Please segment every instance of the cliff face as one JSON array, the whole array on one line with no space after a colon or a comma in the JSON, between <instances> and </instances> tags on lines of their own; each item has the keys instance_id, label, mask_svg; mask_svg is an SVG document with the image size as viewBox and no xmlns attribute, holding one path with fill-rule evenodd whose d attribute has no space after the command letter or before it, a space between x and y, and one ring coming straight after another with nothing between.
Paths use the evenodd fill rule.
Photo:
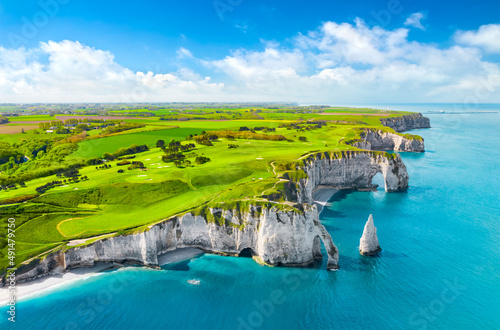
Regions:
<instances>
[{"instance_id":1,"label":"cliff face","mask_svg":"<svg viewBox=\"0 0 500 330\"><path fill-rule=\"evenodd\" d=\"M423 116L419 113L415 114L392 118L382 118L381 121L382 125L389 127L393 129L397 132L402 132L407 131L413 129L430 128L430 122L429 118Z\"/></svg>"},{"instance_id":2,"label":"cliff face","mask_svg":"<svg viewBox=\"0 0 500 330\"><path fill-rule=\"evenodd\" d=\"M399 155L395 154L389 155L381 153L368 152L345 151L340 153L321 153L311 156L304 160L304 165L303 170L307 174L307 178L301 179L297 182L296 187L289 187L289 195L293 196L299 203L313 204L313 191L319 186L330 186L337 189L356 189L373 188L372 179L378 173L382 173L384 178L386 192L402 191L408 188L408 182L409 178L406 168Z\"/></svg>"},{"instance_id":3,"label":"cliff face","mask_svg":"<svg viewBox=\"0 0 500 330\"><path fill-rule=\"evenodd\" d=\"M365 129L361 135L361 141L356 141L350 144L361 149L372 150L390 150L408 152L424 152L425 150L424 142L423 138L409 138L401 135L383 131L381 130Z\"/></svg>"},{"instance_id":4,"label":"cliff face","mask_svg":"<svg viewBox=\"0 0 500 330\"><path fill-rule=\"evenodd\" d=\"M224 224L209 222L203 217L188 213L180 217L175 217L155 225L148 230L134 235L120 236L99 240L85 247L77 247L64 251L53 253L41 260L35 260L17 270L17 281L21 282L45 275L60 273L75 267L91 267L96 262L128 263L149 266L158 266L158 255L178 248L189 247L197 247L209 252L233 255L237 255L245 249L249 249L257 260L269 265L304 266L321 257L321 241L323 241L328 254L328 269L338 269L338 251L329 234L319 221L318 213L315 206L303 205L304 211L282 211L274 207L252 207L245 211L210 209L211 214L224 219Z\"/></svg>"}]
</instances>

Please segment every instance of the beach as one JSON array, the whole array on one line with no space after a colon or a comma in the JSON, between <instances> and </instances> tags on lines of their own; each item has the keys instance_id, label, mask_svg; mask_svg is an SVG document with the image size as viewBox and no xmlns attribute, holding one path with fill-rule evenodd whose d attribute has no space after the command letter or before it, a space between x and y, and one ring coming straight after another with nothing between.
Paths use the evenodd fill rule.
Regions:
<instances>
[{"instance_id":1,"label":"beach","mask_svg":"<svg viewBox=\"0 0 500 330\"><path fill-rule=\"evenodd\" d=\"M88 268L78 268L70 270L64 273L41 277L34 280L16 284L16 301L18 301L38 295L47 291L57 289L65 285L94 276L97 276L104 271L120 265L110 263L98 262L94 267ZM160 266L193 258L204 253L201 249L193 248L181 248L158 256L158 262ZM0 306L5 306L9 300L8 286L5 286L0 289Z\"/></svg>"},{"instance_id":2,"label":"beach","mask_svg":"<svg viewBox=\"0 0 500 330\"><path fill-rule=\"evenodd\" d=\"M95 267L87 268L77 268L64 273L41 277L32 281L25 282L16 284L16 299L17 301L25 299L25 298L34 296L49 290L52 290L71 283L75 281L98 275L102 270L107 269L114 265L110 263L96 263ZM0 306L4 306L9 300L8 286L5 286L0 289Z\"/></svg>"},{"instance_id":3,"label":"beach","mask_svg":"<svg viewBox=\"0 0 500 330\"><path fill-rule=\"evenodd\" d=\"M318 209L318 213L321 213L324 207L328 204L328 200L336 193L340 190L338 190L327 186L318 186L318 188L314 191L313 192L313 196L314 204L316 205Z\"/></svg>"}]
</instances>

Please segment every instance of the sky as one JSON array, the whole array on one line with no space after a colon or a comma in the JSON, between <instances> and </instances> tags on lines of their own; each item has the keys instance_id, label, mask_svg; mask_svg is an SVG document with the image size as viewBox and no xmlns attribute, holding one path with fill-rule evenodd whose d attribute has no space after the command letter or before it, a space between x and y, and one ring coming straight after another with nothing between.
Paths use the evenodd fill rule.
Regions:
<instances>
[{"instance_id":1,"label":"sky","mask_svg":"<svg viewBox=\"0 0 500 330\"><path fill-rule=\"evenodd\" d=\"M397 103L500 103L500 1L361 0L344 1L250 0L203 0L163 1L25 0L3 0L0 4L0 103L69 102L294 102L301 104L326 104L335 105Z\"/></svg>"}]
</instances>

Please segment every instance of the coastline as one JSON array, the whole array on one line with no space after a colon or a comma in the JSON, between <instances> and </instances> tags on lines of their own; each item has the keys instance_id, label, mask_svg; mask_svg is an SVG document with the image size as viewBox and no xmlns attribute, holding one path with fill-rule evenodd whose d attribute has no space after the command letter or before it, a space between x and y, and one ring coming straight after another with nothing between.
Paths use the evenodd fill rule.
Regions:
<instances>
[{"instance_id":1,"label":"coastline","mask_svg":"<svg viewBox=\"0 0 500 330\"><path fill-rule=\"evenodd\" d=\"M318 188L317 189L313 191L313 204L316 205L316 206L318 210L318 214L322 214L321 213L326 205L330 204L328 202L339 190L331 187L325 186L318 186Z\"/></svg>"},{"instance_id":2,"label":"coastline","mask_svg":"<svg viewBox=\"0 0 500 330\"><path fill-rule=\"evenodd\" d=\"M77 268L64 273L44 276L31 281L16 284L16 302L35 296L44 292L56 289L68 284L100 274L104 270L114 266L110 263L97 263L94 267L88 268ZM0 288L0 306L5 306L9 300L9 295L8 286Z\"/></svg>"},{"instance_id":3,"label":"coastline","mask_svg":"<svg viewBox=\"0 0 500 330\"><path fill-rule=\"evenodd\" d=\"M31 281L16 284L16 302L36 296L45 292L54 290L73 283L93 276L97 276L107 270L112 269L120 265L104 262L97 262L94 267L86 268L76 268L61 274L57 274L44 276ZM186 260L201 255L204 251L197 248L180 248L173 251L158 256L159 266ZM5 306L9 301L9 295L8 286L0 287L0 307Z\"/></svg>"}]
</instances>

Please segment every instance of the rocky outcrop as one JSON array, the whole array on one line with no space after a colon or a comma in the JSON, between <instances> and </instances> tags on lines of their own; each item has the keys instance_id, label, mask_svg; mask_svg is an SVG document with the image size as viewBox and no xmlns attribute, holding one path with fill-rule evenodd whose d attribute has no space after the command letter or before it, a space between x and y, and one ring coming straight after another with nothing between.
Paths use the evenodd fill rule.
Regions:
<instances>
[{"instance_id":1,"label":"rocky outcrop","mask_svg":"<svg viewBox=\"0 0 500 330\"><path fill-rule=\"evenodd\" d=\"M407 115L398 117L384 118L380 119L382 125L392 128L395 132L402 132L414 129L430 128L430 119L426 117L422 116L422 114L417 113L415 114Z\"/></svg>"},{"instance_id":2,"label":"rocky outcrop","mask_svg":"<svg viewBox=\"0 0 500 330\"><path fill-rule=\"evenodd\" d=\"M381 130L369 129L365 129L360 134L360 139L347 143L361 149L370 150L390 150L406 152L424 152L425 150L423 137L406 135L406 136L389 132L385 132Z\"/></svg>"},{"instance_id":3,"label":"rocky outcrop","mask_svg":"<svg viewBox=\"0 0 500 330\"><path fill-rule=\"evenodd\" d=\"M367 222L366 222L362 236L360 240L359 250L362 255L374 255L380 252L381 250L378 239L377 234L377 230L373 222L373 218L371 213Z\"/></svg>"},{"instance_id":4,"label":"rocky outcrop","mask_svg":"<svg viewBox=\"0 0 500 330\"><path fill-rule=\"evenodd\" d=\"M332 240L330 235L319 221L316 206L302 205L302 210L292 209L286 211L270 205L266 206L251 206L246 210L209 209L209 214L197 215L190 213L169 219L152 226L149 230L135 234L113 237L99 240L87 246L71 248L65 251L59 251L20 267L17 272L17 281L21 282L45 275L61 273L69 269L79 267L91 267L97 262L127 263L148 266L158 266L158 255L180 248L196 247L208 252L229 255L238 255L244 250L250 250L256 260L267 265L280 266L304 266L321 257L321 240L325 246L328 256L327 268L332 269L338 268L338 251Z\"/></svg>"},{"instance_id":5,"label":"rocky outcrop","mask_svg":"<svg viewBox=\"0 0 500 330\"><path fill-rule=\"evenodd\" d=\"M373 177L378 173L382 173L385 183L385 192L401 191L408 188L409 177L405 166L398 154L389 154L384 152L362 151L341 151L343 152L321 153L312 155L303 160L303 166L301 169L305 174L305 178L287 184L286 188L287 199L310 204L314 203L313 192L318 186L326 186L338 189L369 189L374 188L372 181Z\"/></svg>"}]
</instances>

